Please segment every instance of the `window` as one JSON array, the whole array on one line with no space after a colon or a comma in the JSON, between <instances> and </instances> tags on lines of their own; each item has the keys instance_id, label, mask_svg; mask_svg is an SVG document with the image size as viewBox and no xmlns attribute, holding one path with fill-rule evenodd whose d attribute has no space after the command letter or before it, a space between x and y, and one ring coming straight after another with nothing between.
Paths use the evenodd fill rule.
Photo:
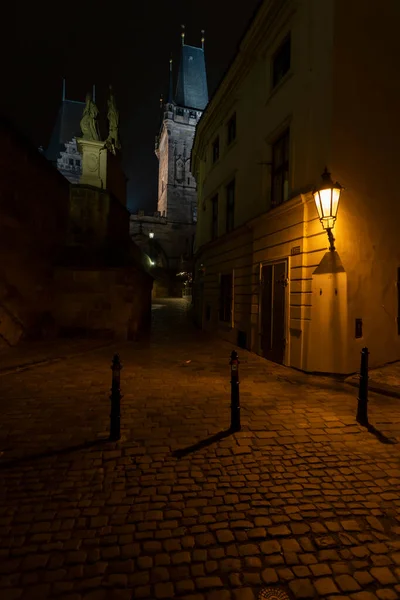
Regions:
<instances>
[{"instance_id":1,"label":"window","mask_svg":"<svg viewBox=\"0 0 400 600\"><path fill-rule=\"evenodd\" d=\"M212 145L212 162L215 163L219 158L219 135L214 141Z\"/></svg>"},{"instance_id":2,"label":"window","mask_svg":"<svg viewBox=\"0 0 400 600\"><path fill-rule=\"evenodd\" d=\"M176 115L179 116L184 116L184 110L181 108L177 108L176 111Z\"/></svg>"},{"instance_id":3,"label":"window","mask_svg":"<svg viewBox=\"0 0 400 600\"><path fill-rule=\"evenodd\" d=\"M218 237L218 194L217 194L212 198L211 202L212 208L212 232L211 239L214 240Z\"/></svg>"},{"instance_id":4,"label":"window","mask_svg":"<svg viewBox=\"0 0 400 600\"><path fill-rule=\"evenodd\" d=\"M236 114L235 112L228 122L227 127L227 142L229 146L236 138Z\"/></svg>"},{"instance_id":5,"label":"window","mask_svg":"<svg viewBox=\"0 0 400 600\"><path fill-rule=\"evenodd\" d=\"M233 274L231 273L229 274L221 274L220 277L219 316L219 320L224 322L231 323L232 319L232 311L233 289Z\"/></svg>"},{"instance_id":6,"label":"window","mask_svg":"<svg viewBox=\"0 0 400 600\"><path fill-rule=\"evenodd\" d=\"M272 87L274 88L283 78L290 69L291 57L291 39L290 34L283 42L273 57L272 74Z\"/></svg>"},{"instance_id":7,"label":"window","mask_svg":"<svg viewBox=\"0 0 400 600\"><path fill-rule=\"evenodd\" d=\"M75 162L76 165L79 166L81 165L81 161L80 159L76 159Z\"/></svg>"},{"instance_id":8,"label":"window","mask_svg":"<svg viewBox=\"0 0 400 600\"><path fill-rule=\"evenodd\" d=\"M234 228L234 215L235 193L235 182L234 180L228 184L226 188L227 209L226 212L226 232L231 232Z\"/></svg>"},{"instance_id":9,"label":"window","mask_svg":"<svg viewBox=\"0 0 400 600\"><path fill-rule=\"evenodd\" d=\"M288 199L289 187L289 130L286 130L283 134L272 146L272 159L271 182L271 203L273 207L281 204Z\"/></svg>"},{"instance_id":10,"label":"window","mask_svg":"<svg viewBox=\"0 0 400 600\"><path fill-rule=\"evenodd\" d=\"M69 165L73 166L74 165L74 161L71 157L69 160Z\"/></svg>"}]
</instances>

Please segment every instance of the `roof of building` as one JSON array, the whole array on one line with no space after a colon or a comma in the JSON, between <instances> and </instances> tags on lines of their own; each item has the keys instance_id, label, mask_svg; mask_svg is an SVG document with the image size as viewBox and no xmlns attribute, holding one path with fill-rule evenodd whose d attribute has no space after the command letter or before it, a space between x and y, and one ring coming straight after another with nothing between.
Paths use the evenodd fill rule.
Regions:
<instances>
[{"instance_id":1,"label":"roof of building","mask_svg":"<svg viewBox=\"0 0 400 600\"><path fill-rule=\"evenodd\" d=\"M208 102L208 91L205 62L204 49L187 45L183 45L176 92L175 102L179 106L200 110L204 110Z\"/></svg>"},{"instance_id":2,"label":"roof of building","mask_svg":"<svg viewBox=\"0 0 400 600\"><path fill-rule=\"evenodd\" d=\"M85 103L71 100L63 100L59 111L55 126L52 133L48 147L44 154L49 161L55 163L60 156L60 152L65 150L65 144L70 141L75 137L81 137L80 123L84 109Z\"/></svg>"}]
</instances>

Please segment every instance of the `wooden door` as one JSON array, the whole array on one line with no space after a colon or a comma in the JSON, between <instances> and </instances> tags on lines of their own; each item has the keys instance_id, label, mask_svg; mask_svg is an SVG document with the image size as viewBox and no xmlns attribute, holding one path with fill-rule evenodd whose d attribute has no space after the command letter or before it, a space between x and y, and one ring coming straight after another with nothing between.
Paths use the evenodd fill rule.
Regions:
<instances>
[{"instance_id":1,"label":"wooden door","mask_svg":"<svg viewBox=\"0 0 400 600\"><path fill-rule=\"evenodd\" d=\"M286 308L286 262L282 262L270 265L262 266L261 281L261 345L262 355L269 360L279 363L283 363L285 354L286 340L285 330Z\"/></svg>"}]
</instances>

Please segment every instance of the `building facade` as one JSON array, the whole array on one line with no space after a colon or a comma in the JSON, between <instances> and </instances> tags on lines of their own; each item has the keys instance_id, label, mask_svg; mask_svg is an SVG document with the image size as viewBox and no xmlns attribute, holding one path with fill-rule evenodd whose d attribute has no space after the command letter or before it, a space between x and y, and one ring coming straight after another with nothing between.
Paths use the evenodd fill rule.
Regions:
<instances>
[{"instance_id":1,"label":"building facade","mask_svg":"<svg viewBox=\"0 0 400 600\"><path fill-rule=\"evenodd\" d=\"M177 273L188 273L186 280L191 279L195 230L197 218L197 206L196 183L190 168L190 158L196 126L208 101L208 93L204 52L204 48L187 45L183 34L183 42L176 91L173 95L172 66L172 59L170 63L170 87L168 100L163 106L163 117L160 132L156 139L155 152L159 162L157 211L151 215L146 215L141 211L131 217L131 235L149 256L155 267L156 286L165 294L180 295L183 279L176 279Z\"/></svg>"},{"instance_id":2,"label":"building facade","mask_svg":"<svg viewBox=\"0 0 400 600\"><path fill-rule=\"evenodd\" d=\"M79 183L80 177L82 173L82 158L77 145L77 138L81 137L80 122L85 106L84 102L68 100L65 95L65 79L63 85L63 93L62 100L57 117L48 146L44 152L45 157L51 162L70 183L74 184Z\"/></svg>"},{"instance_id":3,"label":"building facade","mask_svg":"<svg viewBox=\"0 0 400 600\"><path fill-rule=\"evenodd\" d=\"M310 372L350 374L359 368L360 349L367 345L372 366L400 359L400 250L398 224L400 213L394 166L398 154L400 81L395 75L400 48L396 27L400 17L400 6L396 0L389 0L384 11L374 3L339 0L264 0L240 44L237 55L198 124L192 154L192 170L198 185L198 217L196 237L195 308L197 321L203 328L217 330L224 338L276 362ZM333 233L336 239L334 251L320 221L313 196L326 166L343 188ZM378 44L370 45L377 31L385 31Z\"/></svg>"}]
</instances>

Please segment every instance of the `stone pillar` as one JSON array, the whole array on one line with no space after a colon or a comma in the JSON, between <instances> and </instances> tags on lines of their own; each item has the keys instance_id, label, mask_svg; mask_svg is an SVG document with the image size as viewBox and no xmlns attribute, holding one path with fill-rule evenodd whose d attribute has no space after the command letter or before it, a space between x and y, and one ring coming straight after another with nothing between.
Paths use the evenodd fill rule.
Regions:
<instances>
[{"instance_id":1,"label":"stone pillar","mask_svg":"<svg viewBox=\"0 0 400 600\"><path fill-rule=\"evenodd\" d=\"M103 189L107 189L107 155L108 151L103 141L85 140L80 137L77 141L79 150L82 155L82 172L79 183L94 186Z\"/></svg>"}]
</instances>

